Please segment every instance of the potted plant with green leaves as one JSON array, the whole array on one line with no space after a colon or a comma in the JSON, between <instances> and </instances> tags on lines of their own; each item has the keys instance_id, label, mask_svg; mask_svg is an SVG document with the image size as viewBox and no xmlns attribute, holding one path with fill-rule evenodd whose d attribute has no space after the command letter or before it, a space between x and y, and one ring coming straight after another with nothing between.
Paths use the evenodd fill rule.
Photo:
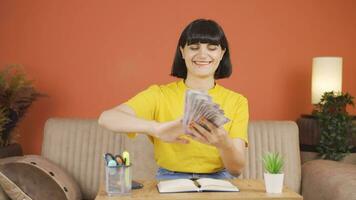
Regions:
<instances>
[{"instance_id":1,"label":"potted plant with green leaves","mask_svg":"<svg viewBox=\"0 0 356 200\"><path fill-rule=\"evenodd\" d=\"M353 97L348 93L337 92L330 91L332 92L325 92L313 111L313 115L316 118L320 132L320 140L318 145L317 150L322 159L326 159L338 161L343 159L347 155L348 155L353 147L354 147L352 143L353 135L355 132L355 124L352 123L353 117L349 115L346 109L348 105L354 106Z\"/></svg>"},{"instance_id":2,"label":"potted plant with green leaves","mask_svg":"<svg viewBox=\"0 0 356 200\"><path fill-rule=\"evenodd\" d=\"M268 193L280 193L282 192L284 176L284 173L282 173L282 170L284 163L282 156L278 153L266 153L263 157L263 162L265 171L264 176L264 180L267 194Z\"/></svg>"},{"instance_id":3,"label":"potted plant with green leaves","mask_svg":"<svg viewBox=\"0 0 356 200\"><path fill-rule=\"evenodd\" d=\"M35 89L31 81L26 78L26 75L20 65L9 65L4 69L0 71L0 157L5 157L10 156L21 155L22 151L21 146L14 141L14 129L18 124L20 120L24 117L28 109L37 98L42 95Z\"/></svg>"}]
</instances>

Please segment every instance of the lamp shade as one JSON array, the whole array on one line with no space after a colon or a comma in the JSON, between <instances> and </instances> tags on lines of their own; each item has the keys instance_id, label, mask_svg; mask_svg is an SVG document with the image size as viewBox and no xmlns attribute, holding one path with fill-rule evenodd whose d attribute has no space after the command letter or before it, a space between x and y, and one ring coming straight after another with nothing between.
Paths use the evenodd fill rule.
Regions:
<instances>
[{"instance_id":1,"label":"lamp shade","mask_svg":"<svg viewBox=\"0 0 356 200\"><path fill-rule=\"evenodd\" d=\"M312 76L312 104L316 104L319 103L322 96L325 92L332 92L330 91L338 92L342 92L342 57L313 57Z\"/></svg>"}]
</instances>

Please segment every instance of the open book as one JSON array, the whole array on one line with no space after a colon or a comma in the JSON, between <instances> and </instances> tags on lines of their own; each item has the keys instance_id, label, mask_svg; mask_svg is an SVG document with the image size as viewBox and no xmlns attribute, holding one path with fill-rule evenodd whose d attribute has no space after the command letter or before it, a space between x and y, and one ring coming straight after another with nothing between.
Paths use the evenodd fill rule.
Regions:
<instances>
[{"instance_id":1,"label":"open book","mask_svg":"<svg viewBox=\"0 0 356 200\"><path fill-rule=\"evenodd\" d=\"M207 178L199 178L201 179L193 180L195 181L188 179L179 179L160 181L157 186L160 193L166 193L187 192L201 192L206 191L217 192L215 191L222 192L237 192L240 190L239 189L228 181L226 180Z\"/></svg>"}]
</instances>

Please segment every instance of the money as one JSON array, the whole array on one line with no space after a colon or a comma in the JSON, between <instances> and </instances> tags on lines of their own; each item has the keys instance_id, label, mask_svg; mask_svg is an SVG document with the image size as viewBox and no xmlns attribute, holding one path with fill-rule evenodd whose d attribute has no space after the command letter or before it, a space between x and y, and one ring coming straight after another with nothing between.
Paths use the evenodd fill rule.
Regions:
<instances>
[{"instance_id":1,"label":"money","mask_svg":"<svg viewBox=\"0 0 356 200\"><path fill-rule=\"evenodd\" d=\"M211 97L207 94L203 92L194 90L186 90L185 102L183 124L184 129L186 134L192 134L189 129L189 125L192 121L199 123L200 118L203 117L212 123L217 127L219 127L226 123L230 121L229 119L224 116L224 110L220 109L219 105L213 102Z\"/></svg>"}]
</instances>

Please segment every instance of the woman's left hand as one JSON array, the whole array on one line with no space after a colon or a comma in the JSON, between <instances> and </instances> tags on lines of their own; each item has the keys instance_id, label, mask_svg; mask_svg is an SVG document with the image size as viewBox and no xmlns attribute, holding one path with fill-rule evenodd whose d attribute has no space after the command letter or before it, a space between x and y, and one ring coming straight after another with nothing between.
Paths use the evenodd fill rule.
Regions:
<instances>
[{"instance_id":1,"label":"woman's left hand","mask_svg":"<svg viewBox=\"0 0 356 200\"><path fill-rule=\"evenodd\" d=\"M231 141L230 141L227 133L223 127L217 127L212 123L204 118L201 118L199 123L195 122L191 122L189 127L191 132L192 132L192 138L202 143L212 145L218 148L222 148L227 146ZM206 128L203 127L205 126Z\"/></svg>"}]
</instances>

